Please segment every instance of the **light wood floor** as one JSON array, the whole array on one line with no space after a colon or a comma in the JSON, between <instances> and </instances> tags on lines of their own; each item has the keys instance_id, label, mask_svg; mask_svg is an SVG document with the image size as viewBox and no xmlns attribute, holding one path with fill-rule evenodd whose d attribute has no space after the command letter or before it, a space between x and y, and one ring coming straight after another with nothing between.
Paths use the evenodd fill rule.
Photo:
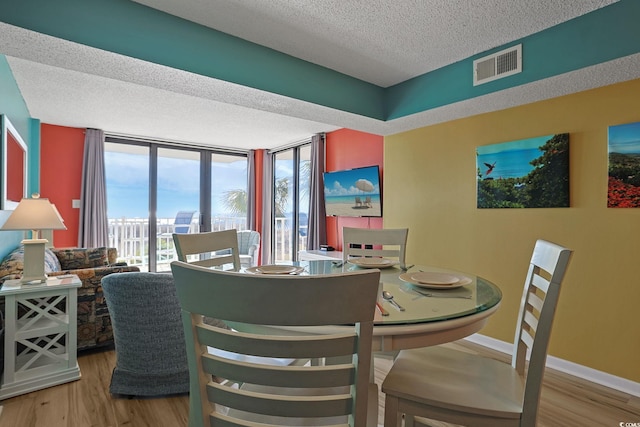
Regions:
<instances>
[{"instance_id":1,"label":"light wood floor","mask_svg":"<svg viewBox=\"0 0 640 427\"><path fill-rule=\"evenodd\" d=\"M186 427L188 416L188 396L150 399L131 399L113 398L108 392L109 381L115 358L114 350L81 353L78 359L82 375L81 380L5 400L0 403L4 408L0 417L0 427ZM538 427L616 427L623 423L640 423L640 398L631 396L560 373L547 369L539 412ZM390 357L376 357L376 382L380 383L391 365ZM464 343L465 348L502 358L499 354L491 353L475 345ZM379 420L383 419L383 409L380 405Z\"/></svg>"}]
</instances>

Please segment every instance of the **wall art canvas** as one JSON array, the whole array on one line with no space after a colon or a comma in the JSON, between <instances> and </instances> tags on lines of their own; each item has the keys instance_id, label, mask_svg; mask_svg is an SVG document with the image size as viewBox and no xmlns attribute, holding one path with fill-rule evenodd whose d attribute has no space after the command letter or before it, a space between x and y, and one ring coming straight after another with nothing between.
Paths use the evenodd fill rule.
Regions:
<instances>
[{"instance_id":1,"label":"wall art canvas","mask_svg":"<svg viewBox=\"0 0 640 427\"><path fill-rule=\"evenodd\" d=\"M549 208L570 206L569 189L569 133L564 133L477 147L476 151L477 167L477 208Z\"/></svg>"},{"instance_id":2,"label":"wall art canvas","mask_svg":"<svg viewBox=\"0 0 640 427\"><path fill-rule=\"evenodd\" d=\"M621 125L609 126L608 132L608 207L626 208L631 207L640 207L640 122Z\"/></svg>"}]
</instances>

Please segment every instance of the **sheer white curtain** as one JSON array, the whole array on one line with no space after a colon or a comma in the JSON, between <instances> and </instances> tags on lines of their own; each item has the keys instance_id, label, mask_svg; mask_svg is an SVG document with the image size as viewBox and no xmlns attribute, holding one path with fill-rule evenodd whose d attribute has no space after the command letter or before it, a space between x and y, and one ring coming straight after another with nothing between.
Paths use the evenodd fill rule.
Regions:
<instances>
[{"instance_id":1,"label":"sheer white curtain","mask_svg":"<svg viewBox=\"0 0 640 427\"><path fill-rule=\"evenodd\" d=\"M311 147L310 194L310 204L308 226L308 237L307 246L309 250L319 250L321 244L326 244L326 219L323 178L323 173L325 170L325 134L317 134L312 137Z\"/></svg>"},{"instance_id":2,"label":"sheer white curtain","mask_svg":"<svg viewBox=\"0 0 640 427\"><path fill-rule=\"evenodd\" d=\"M265 264L272 262L271 244L272 242L272 227L274 219L272 214L271 203L273 199L274 161L274 154L266 151L264 156L263 177L263 210L262 215L263 219L262 223L261 240L261 245L262 263Z\"/></svg>"},{"instance_id":3,"label":"sheer white curtain","mask_svg":"<svg viewBox=\"0 0 640 427\"><path fill-rule=\"evenodd\" d=\"M106 192L106 184L104 160L104 131L96 129L86 129L85 136L82 177L80 201L80 211L78 241L78 247L99 247L108 246L108 226Z\"/></svg>"}]
</instances>

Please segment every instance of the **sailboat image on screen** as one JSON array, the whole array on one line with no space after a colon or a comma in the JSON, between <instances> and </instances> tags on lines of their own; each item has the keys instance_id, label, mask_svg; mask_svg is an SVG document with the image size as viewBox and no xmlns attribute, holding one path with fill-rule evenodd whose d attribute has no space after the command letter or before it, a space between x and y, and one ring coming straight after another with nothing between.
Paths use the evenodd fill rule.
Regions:
<instances>
[{"instance_id":1,"label":"sailboat image on screen","mask_svg":"<svg viewBox=\"0 0 640 427\"><path fill-rule=\"evenodd\" d=\"M373 217L382 217L382 202L380 186L379 169L378 165L360 168L328 172L324 172L324 190L326 214L330 216Z\"/></svg>"}]
</instances>

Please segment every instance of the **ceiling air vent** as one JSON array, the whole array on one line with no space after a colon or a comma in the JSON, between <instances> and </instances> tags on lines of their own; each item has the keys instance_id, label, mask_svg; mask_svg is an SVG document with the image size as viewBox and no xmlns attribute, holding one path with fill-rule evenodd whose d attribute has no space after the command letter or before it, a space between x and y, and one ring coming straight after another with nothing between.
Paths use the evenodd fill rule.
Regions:
<instances>
[{"instance_id":1,"label":"ceiling air vent","mask_svg":"<svg viewBox=\"0 0 640 427\"><path fill-rule=\"evenodd\" d=\"M522 72L522 45L520 44L482 58L478 59L473 62L474 72L474 78L473 82L474 86Z\"/></svg>"}]
</instances>

